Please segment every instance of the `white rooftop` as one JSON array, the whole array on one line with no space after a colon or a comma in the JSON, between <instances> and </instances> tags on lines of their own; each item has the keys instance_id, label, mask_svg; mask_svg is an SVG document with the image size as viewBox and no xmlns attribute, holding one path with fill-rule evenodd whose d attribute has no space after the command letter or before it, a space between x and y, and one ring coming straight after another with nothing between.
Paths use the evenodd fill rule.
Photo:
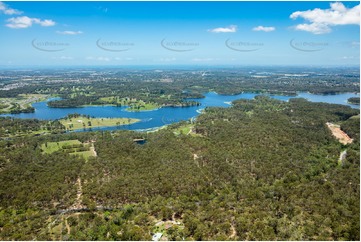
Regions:
<instances>
[{"instance_id":1,"label":"white rooftop","mask_svg":"<svg viewBox=\"0 0 361 242\"><path fill-rule=\"evenodd\" d=\"M152 241L157 241L162 237L162 233L155 233L152 237Z\"/></svg>"}]
</instances>

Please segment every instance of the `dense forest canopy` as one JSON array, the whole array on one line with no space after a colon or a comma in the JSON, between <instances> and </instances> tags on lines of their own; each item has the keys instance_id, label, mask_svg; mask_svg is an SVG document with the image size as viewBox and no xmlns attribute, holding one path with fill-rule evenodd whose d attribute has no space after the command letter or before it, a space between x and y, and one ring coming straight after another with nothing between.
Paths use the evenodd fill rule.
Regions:
<instances>
[{"instance_id":1,"label":"dense forest canopy","mask_svg":"<svg viewBox=\"0 0 361 242\"><path fill-rule=\"evenodd\" d=\"M174 132L190 122L174 124L156 132L142 133L127 131L71 133L61 134L62 129L58 122L1 118L1 132L12 132L12 125L18 129L29 127L34 130L49 128L54 134L33 137L25 136L11 136L0 141L0 239L8 240L150 240L154 233L160 232L169 240L359 240L360 228L360 168L359 111L346 106L321 103L313 103L297 98L284 102L258 95L254 100L236 100L230 108L208 108L197 119L191 133ZM97 155L86 158L64 152L44 153L43 147L51 142L55 144L69 140L76 140L81 143L93 145ZM335 139L325 122L335 123L355 141L344 146ZM147 140L142 145L134 140ZM340 154L346 151L346 156L340 158Z\"/></svg>"}]
</instances>

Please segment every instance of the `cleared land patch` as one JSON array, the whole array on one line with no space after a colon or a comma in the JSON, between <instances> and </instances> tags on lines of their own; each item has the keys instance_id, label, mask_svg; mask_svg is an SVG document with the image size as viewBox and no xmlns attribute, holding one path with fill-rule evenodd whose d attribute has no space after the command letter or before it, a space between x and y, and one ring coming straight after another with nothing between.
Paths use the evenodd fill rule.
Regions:
<instances>
[{"instance_id":1,"label":"cleared land patch","mask_svg":"<svg viewBox=\"0 0 361 242\"><path fill-rule=\"evenodd\" d=\"M196 133L194 129L194 124L190 123L189 123L182 125L174 129L173 132L177 136L182 134L183 135L189 135L194 137L198 136L202 136L201 135Z\"/></svg>"},{"instance_id":2,"label":"cleared land patch","mask_svg":"<svg viewBox=\"0 0 361 242\"><path fill-rule=\"evenodd\" d=\"M331 131L334 137L335 135L336 139L338 139L340 143L345 144L349 144L353 142L353 138L352 140L345 132L341 130L339 125L334 124L327 122L326 124Z\"/></svg>"},{"instance_id":3,"label":"cleared land patch","mask_svg":"<svg viewBox=\"0 0 361 242\"><path fill-rule=\"evenodd\" d=\"M110 104L120 106L128 106L127 111L147 111L154 110L159 108L161 107L157 103L145 102L143 100L139 100L135 98L122 98L111 96L109 97L103 97L99 99L101 101Z\"/></svg>"},{"instance_id":4,"label":"cleared land patch","mask_svg":"<svg viewBox=\"0 0 361 242\"><path fill-rule=\"evenodd\" d=\"M62 152L67 153L71 155L78 155L83 156L86 160L90 157L92 156L96 156L96 152L95 152L93 144L87 143L83 143L78 140L65 140L67 141L51 142L47 142L41 145L41 148L44 154L50 154L56 152Z\"/></svg>"}]
</instances>

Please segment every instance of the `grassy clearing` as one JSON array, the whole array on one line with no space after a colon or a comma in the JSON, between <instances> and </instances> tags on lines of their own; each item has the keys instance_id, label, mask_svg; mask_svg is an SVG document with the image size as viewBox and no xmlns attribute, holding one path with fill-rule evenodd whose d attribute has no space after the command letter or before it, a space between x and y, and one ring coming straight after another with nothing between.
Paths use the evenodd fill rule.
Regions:
<instances>
[{"instance_id":1,"label":"grassy clearing","mask_svg":"<svg viewBox=\"0 0 361 242\"><path fill-rule=\"evenodd\" d=\"M80 117L73 118L69 118L61 119L60 121L62 125L64 125L67 130L85 129L89 128L100 127L109 127L114 126L127 125L140 121L139 119L123 118L89 118L80 116Z\"/></svg>"},{"instance_id":2,"label":"grassy clearing","mask_svg":"<svg viewBox=\"0 0 361 242\"><path fill-rule=\"evenodd\" d=\"M174 131L175 134L178 135L182 134L187 135L192 129L194 125L190 124L185 124L187 125L183 125L176 129Z\"/></svg>"},{"instance_id":3,"label":"grassy clearing","mask_svg":"<svg viewBox=\"0 0 361 242\"><path fill-rule=\"evenodd\" d=\"M157 233L163 233L161 241L165 240L169 240L170 236L170 235L168 232L168 231L171 227L173 231L177 231L180 232L184 230L184 225L181 221L177 221L170 220L166 221L160 221L155 224L152 231L154 234Z\"/></svg>"},{"instance_id":4,"label":"grassy clearing","mask_svg":"<svg viewBox=\"0 0 361 242\"><path fill-rule=\"evenodd\" d=\"M83 144L78 140L68 140L66 141L52 142L48 142L44 144L41 145L41 149L42 149L44 153L50 154L57 151L62 150L64 146L77 145Z\"/></svg>"},{"instance_id":5,"label":"grassy clearing","mask_svg":"<svg viewBox=\"0 0 361 242\"><path fill-rule=\"evenodd\" d=\"M141 100L138 100L134 98L121 98L113 96L108 96L110 97L103 97L99 99L100 101L113 105L128 106L127 111L147 111L156 109L161 108L159 107L161 106L156 103L147 103ZM170 96L164 97L169 99L169 97Z\"/></svg>"},{"instance_id":6,"label":"grassy clearing","mask_svg":"<svg viewBox=\"0 0 361 242\"><path fill-rule=\"evenodd\" d=\"M92 151L83 151L81 152L73 152L68 154L72 155L76 155L83 156L87 161L89 157L94 156Z\"/></svg>"},{"instance_id":7,"label":"grassy clearing","mask_svg":"<svg viewBox=\"0 0 361 242\"><path fill-rule=\"evenodd\" d=\"M97 94L94 92L90 92L76 91L78 92L71 93L70 96L71 98L75 98L79 96L91 96Z\"/></svg>"},{"instance_id":8,"label":"grassy clearing","mask_svg":"<svg viewBox=\"0 0 361 242\"><path fill-rule=\"evenodd\" d=\"M361 114L350 117L350 119L360 119L360 115Z\"/></svg>"},{"instance_id":9,"label":"grassy clearing","mask_svg":"<svg viewBox=\"0 0 361 242\"><path fill-rule=\"evenodd\" d=\"M63 152L67 153L71 155L78 155L84 157L87 161L89 157L94 156L95 156L95 152L91 150L91 144L87 143L83 143L78 140L65 140L67 141L52 142L48 142L41 145L41 148L44 154L49 154L60 151Z\"/></svg>"},{"instance_id":10,"label":"grassy clearing","mask_svg":"<svg viewBox=\"0 0 361 242\"><path fill-rule=\"evenodd\" d=\"M154 103L146 103L142 101L140 101L136 103L129 106L126 110L129 111L148 111L158 109L160 106Z\"/></svg>"},{"instance_id":11,"label":"grassy clearing","mask_svg":"<svg viewBox=\"0 0 361 242\"><path fill-rule=\"evenodd\" d=\"M103 102L107 102L110 103L115 102L119 104L123 104L120 102L119 103L119 98L111 96L109 97L103 97L99 99L99 100Z\"/></svg>"},{"instance_id":12,"label":"grassy clearing","mask_svg":"<svg viewBox=\"0 0 361 242\"><path fill-rule=\"evenodd\" d=\"M190 135L194 137L201 136L200 134L196 134L193 130L194 128L194 124L189 123L189 124L182 125L179 127L173 130L173 133L176 135Z\"/></svg>"}]
</instances>

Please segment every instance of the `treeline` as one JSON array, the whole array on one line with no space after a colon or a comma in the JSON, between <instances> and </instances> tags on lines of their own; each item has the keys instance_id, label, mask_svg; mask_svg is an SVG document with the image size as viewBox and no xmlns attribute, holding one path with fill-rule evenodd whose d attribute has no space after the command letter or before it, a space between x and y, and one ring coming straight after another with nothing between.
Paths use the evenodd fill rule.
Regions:
<instances>
[{"instance_id":1,"label":"treeline","mask_svg":"<svg viewBox=\"0 0 361 242\"><path fill-rule=\"evenodd\" d=\"M0 138L16 136L19 135L32 134L34 135L39 134L39 131L49 132L56 133L60 133L65 131L65 127L57 120L51 121L40 120L34 119L18 119L11 117L0 117Z\"/></svg>"},{"instance_id":2,"label":"treeline","mask_svg":"<svg viewBox=\"0 0 361 242\"><path fill-rule=\"evenodd\" d=\"M350 118L342 123L340 128L352 138L356 140L360 140L360 117L359 115Z\"/></svg>"},{"instance_id":3,"label":"treeline","mask_svg":"<svg viewBox=\"0 0 361 242\"><path fill-rule=\"evenodd\" d=\"M88 96L80 95L75 98L73 98L58 100L49 101L47 104L49 107L58 108L78 107L85 105L101 105L102 103L98 101L99 97L97 96Z\"/></svg>"},{"instance_id":4,"label":"treeline","mask_svg":"<svg viewBox=\"0 0 361 242\"><path fill-rule=\"evenodd\" d=\"M356 104L356 105L360 104L360 98L358 97L352 97L347 100L348 102L348 103L352 104Z\"/></svg>"},{"instance_id":5,"label":"treeline","mask_svg":"<svg viewBox=\"0 0 361 242\"><path fill-rule=\"evenodd\" d=\"M29 106L22 108L19 104L13 103L11 109L10 107L10 112L11 114L26 113L33 113L35 110L35 108L31 106Z\"/></svg>"}]
</instances>

